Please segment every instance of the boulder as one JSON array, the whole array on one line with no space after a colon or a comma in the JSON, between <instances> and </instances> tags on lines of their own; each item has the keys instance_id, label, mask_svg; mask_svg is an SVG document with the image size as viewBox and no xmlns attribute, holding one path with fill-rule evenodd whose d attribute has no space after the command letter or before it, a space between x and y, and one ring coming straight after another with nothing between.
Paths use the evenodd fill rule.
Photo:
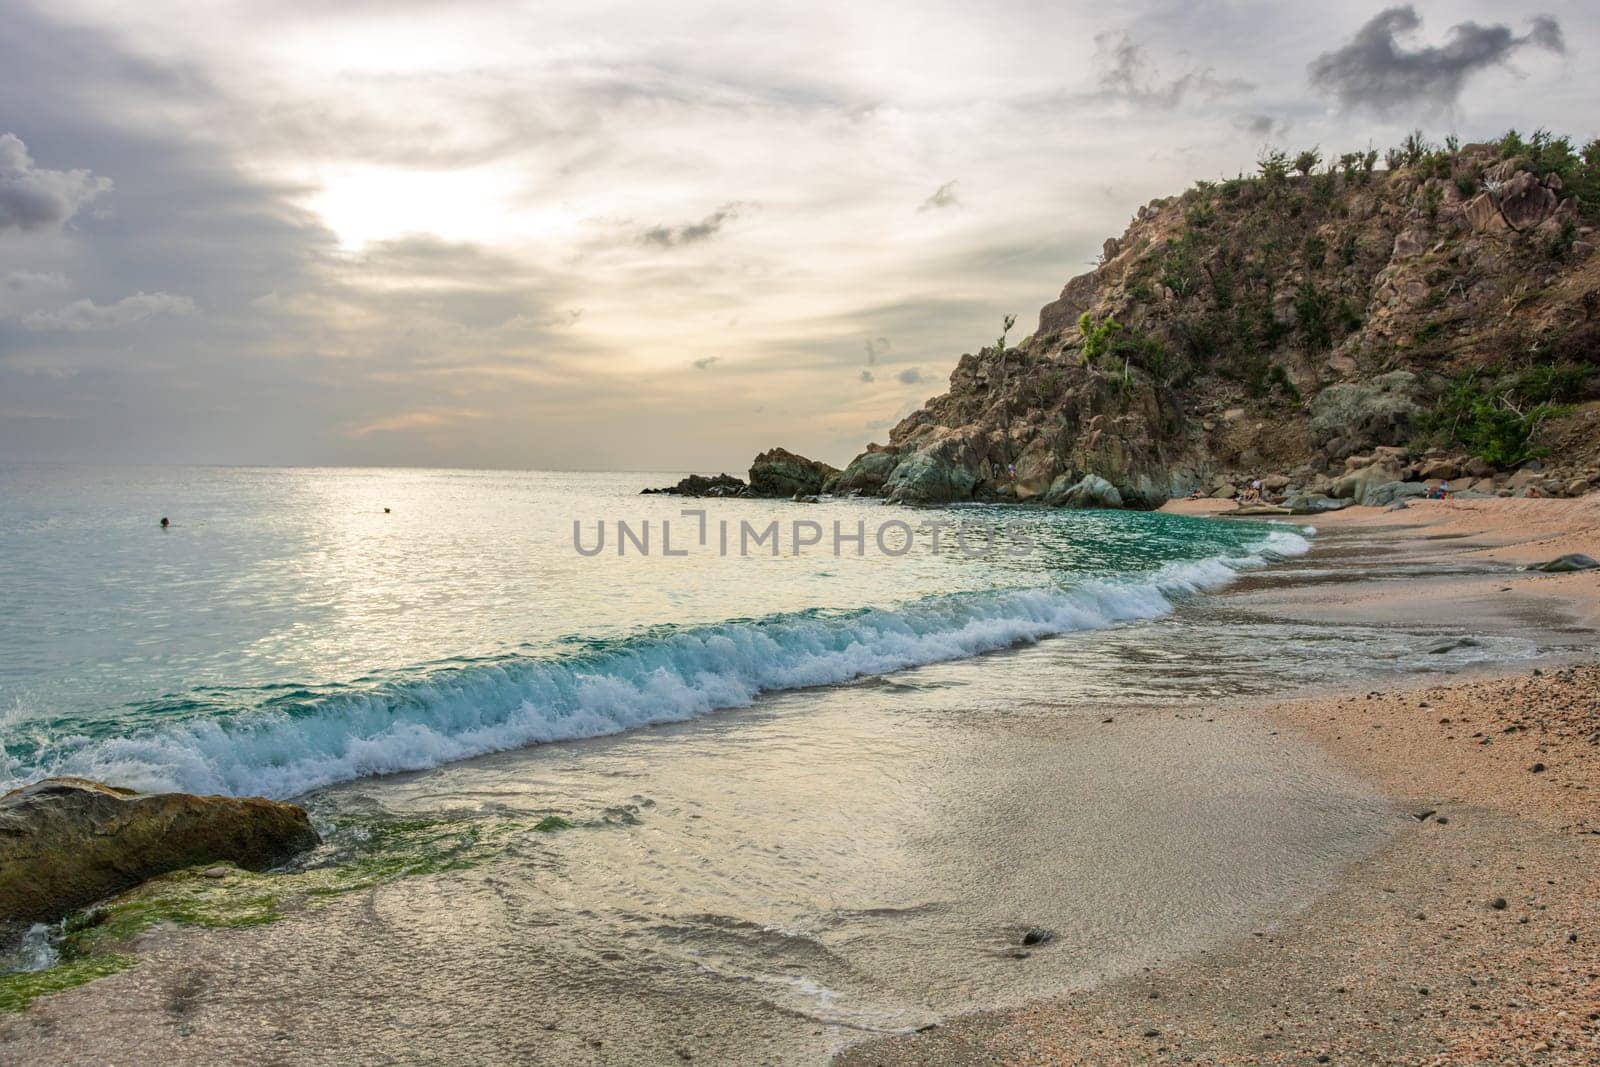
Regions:
<instances>
[{"instance_id":1,"label":"boulder","mask_svg":"<svg viewBox=\"0 0 1600 1067\"><path fill-rule=\"evenodd\" d=\"M792 497L797 494L814 495L821 491L825 482L841 472L830 465L801 456L782 448L775 448L757 455L749 471L749 486L753 495L768 497Z\"/></svg>"},{"instance_id":2,"label":"boulder","mask_svg":"<svg viewBox=\"0 0 1600 1067\"><path fill-rule=\"evenodd\" d=\"M1209 494L1211 498L1218 499L1232 499L1238 496L1238 490L1232 484L1225 484L1215 487Z\"/></svg>"},{"instance_id":3,"label":"boulder","mask_svg":"<svg viewBox=\"0 0 1600 1067\"><path fill-rule=\"evenodd\" d=\"M1534 229L1558 207L1559 198L1556 192L1548 188L1530 172L1523 171L1518 173L1506 183L1500 191L1499 208L1509 226L1520 232Z\"/></svg>"},{"instance_id":4,"label":"boulder","mask_svg":"<svg viewBox=\"0 0 1600 1067\"><path fill-rule=\"evenodd\" d=\"M1490 192L1484 191L1476 195L1463 206L1463 213L1468 223L1474 231L1482 233L1504 232L1509 228Z\"/></svg>"},{"instance_id":5,"label":"boulder","mask_svg":"<svg viewBox=\"0 0 1600 1067\"><path fill-rule=\"evenodd\" d=\"M238 798L177 793L143 794L80 778L51 778L0 796L0 924L54 921L82 907L164 872L225 861L258 871L280 864L321 841L302 807L261 798Z\"/></svg>"},{"instance_id":6,"label":"boulder","mask_svg":"<svg viewBox=\"0 0 1600 1067\"><path fill-rule=\"evenodd\" d=\"M1397 502L1426 496L1430 488L1425 483L1413 481L1392 481L1369 488L1362 499L1356 502L1367 506L1387 507Z\"/></svg>"},{"instance_id":7,"label":"boulder","mask_svg":"<svg viewBox=\"0 0 1600 1067\"><path fill-rule=\"evenodd\" d=\"M1056 496L1054 485L1046 501L1063 507L1086 509L1091 508L1120 509L1124 507L1124 500L1118 489L1109 482L1096 475L1088 474Z\"/></svg>"},{"instance_id":8,"label":"boulder","mask_svg":"<svg viewBox=\"0 0 1600 1067\"><path fill-rule=\"evenodd\" d=\"M1314 514L1322 512L1336 511L1350 506L1351 501L1336 498L1320 493L1304 493L1291 496L1285 499L1282 506L1290 510L1291 514Z\"/></svg>"},{"instance_id":9,"label":"boulder","mask_svg":"<svg viewBox=\"0 0 1600 1067\"><path fill-rule=\"evenodd\" d=\"M866 451L854 458L827 489L836 493L858 492L873 495L880 493L889 476L900 461L899 454L894 450L871 444Z\"/></svg>"},{"instance_id":10,"label":"boulder","mask_svg":"<svg viewBox=\"0 0 1600 1067\"><path fill-rule=\"evenodd\" d=\"M1449 458L1431 458L1422 460L1417 469L1417 477L1423 481L1438 480L1450 480L1460 478L1464 470L1460 460Z\"/></svg>"},{"instance_id":11,"label":"boulder","mask_svg":"<svg viewBox=\"0 0 1600 1067\"><path fill-rule=\"evenodd\" d=\"M898 462L882 488L889 501L899 503L945 503L971 499L978 477L973 471L947 457L943 449L924 449Z\"/></svg>"},{"instance_id":12,"label":"boulder","mask_svg":"<svg viewBox=\"0 0 1600 1067\"><path fill-rule=\"evenodd\" d=\"M1393 489L1379 495L1380 488L1402 483L1402 467L1394 458L1386 457L1381 460L1356 469L1335 480L1331 492L1333 496L1349 500L1358 505L1371 505L1392 503L1396 497Z\"/></svg>"},{"instance_id":13,"label":"boulder","mask_svg":"<svg viewBox=\"0 0 1600 1067\"><path fill-rule=\"evenodd\" d=\"M1570 553L1531 567L1530 569L1550 573L1567 573L1600 569L1600 562L1584 554L1578 553Z\"/></svg>"}]
</instances>

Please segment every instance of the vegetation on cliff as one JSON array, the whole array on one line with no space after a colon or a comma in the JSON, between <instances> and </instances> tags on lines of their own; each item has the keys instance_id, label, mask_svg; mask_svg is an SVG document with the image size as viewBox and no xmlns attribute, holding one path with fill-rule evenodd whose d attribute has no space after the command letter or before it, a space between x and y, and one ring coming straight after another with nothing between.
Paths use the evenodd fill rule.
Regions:
<instances>
[{"instance_id":1,"label":"vegetation on cliff","mask_svg":"<svg viewBox=\"0 0 1600 1067\"><path fill-rule=\"evenodd\" d=\"M1473 469L1493 489L1495 473L1544 458L1546 491L1563 492L1591 475L1600 449L1600 271L1594 226L1600 219L1600 140L1577 149L1569 139L1540 131L1479 144L1431 143L1419 132L1388 152L1268 151L1250 176L1198 183L1182 194L1143 206L1124 235L1107 241L1097 269L1068 282L1059 299L1041 310L1037 331L1014 347L1001 342L960 358L946 391L894 427L887 446L871 445L831 486L925 503L973 497L1063 502L1088 474L1104 478L1134 507L1230 478L1279 471L1298 486L1323 488L1376 445L1402 449L1413 477L1426 460L1449 456L1454 469Z\"/></svg>"}]
</instances>

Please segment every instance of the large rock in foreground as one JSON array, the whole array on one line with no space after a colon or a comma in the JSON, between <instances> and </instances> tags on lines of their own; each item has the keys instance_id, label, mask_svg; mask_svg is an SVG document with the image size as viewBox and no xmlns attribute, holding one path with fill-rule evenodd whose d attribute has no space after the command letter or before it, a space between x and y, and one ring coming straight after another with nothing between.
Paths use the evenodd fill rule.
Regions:
<instances>
[{"instance_id":1,"label":"large rock in foreground","mask_svg":"<svg viewBox=\"0 0 1600 1067\"><path fill-rule=\"evenodd\" d=\"M782 448L775 448L757 455L749 471L749 485L752 493L759 496L776 497L817 494L822 491L824 484L840 473L836 467L792 453Z\"/></svg>"},{"instance_id":2,"label":"large rock in foreground","mask_svg":"<svg viewBox=\"0 0 1600 1067\"><path fill-rule=\"evenodd\" d=\"M224 860L255 870L270 868L321 841L302 807L260 798L237 798L176 793L142 794L79 778L51 778L0 796L0 924L51 921L161 873Z\"/></svg>"}]
</instances>

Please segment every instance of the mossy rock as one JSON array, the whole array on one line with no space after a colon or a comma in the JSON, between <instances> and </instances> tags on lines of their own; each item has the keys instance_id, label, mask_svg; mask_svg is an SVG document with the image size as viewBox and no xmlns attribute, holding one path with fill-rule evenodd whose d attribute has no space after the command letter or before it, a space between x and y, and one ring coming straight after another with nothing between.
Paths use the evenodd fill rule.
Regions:
<instances>
[{"instance_id":1,"label":"mossy rock","mask_svg":"<svg viewBox=\"0 0 1600 1067\"><path fill-rule=\"evenodd\" d=\"M83 779L55 777L0 796L0 924L48 922L155 876L197 865L227 861L255 871L273 867L320 841L302 807L260 798L205 797L180 793L142 794Z\"/></svg>"}]
</instances>

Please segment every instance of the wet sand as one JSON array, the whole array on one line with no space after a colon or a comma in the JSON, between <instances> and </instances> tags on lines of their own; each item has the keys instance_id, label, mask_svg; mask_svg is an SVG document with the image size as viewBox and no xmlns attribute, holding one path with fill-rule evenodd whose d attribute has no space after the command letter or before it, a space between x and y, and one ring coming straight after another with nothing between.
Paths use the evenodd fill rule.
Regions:
<instances>
[{"instance_id":1,"label":"wet sand","mask_svg":"<svg viewBox=\"0 0 1600 1067\"><path fill-rule=\"evenodd\" d=\"M483 844L471 868L390 880L251 929L155 928L138 939L136 967L0 1017L0 1057L20 1062L309 1063L714 1063L1135 1062L1425 1062L1546 1055L1544 1062L1574 1062L1593 1037L1596 864L1592 667L1564 675L1555 664L1592 656L1596 575L1529 576L1509 561L1595 548L1584 509L1554 519L1418 507L1401 513L1329 516L1310 557L1256 575L1169 620L1065 639L853 686L784 694L742 711L596 741L539 748L331 790L309 801L321 813L377 808L398 819L469 819ZM528 824L555 813L576 825L560 834L527 833ZM1308 680L1315 697L1283 699Z\"/></svg>"},{"instance_id":2,"label":"wet sand","mask_svg":"<svg viewBox=\"0 0 1600 1067\"><path fill-rule=\"evenodd\" d=\"M1337 553L1341 539L1381 538L1393 574L1352 582L1241 589L1234 598L1248 610L1395 625L1419 618L1457 620L1465 634L1488 629L1494 617L1575 639L1565 667L1488 667L1451 683L1402 673L1338 695L1261 703L1248 712L1327 753L1344 769L1377 787L1411 818L1382 848L1353 864L1335 888L1297 915L1218 948L1068 997L1047 998L1020 1010L974 1014L925 1034L860 1044L839 1059L846 1064L1204 1063L1591 1064L1600 1061L1600 704L1600 673L1590 632L1600 601L1600 574L1542 575L1501 569L1600 546L1600 499L1426 503L1392 514L1359 509L1319 518L1321 550ZM1420 561L1440 572L1421 585L1407 570Z\"/></svg>"}]
</instances>

